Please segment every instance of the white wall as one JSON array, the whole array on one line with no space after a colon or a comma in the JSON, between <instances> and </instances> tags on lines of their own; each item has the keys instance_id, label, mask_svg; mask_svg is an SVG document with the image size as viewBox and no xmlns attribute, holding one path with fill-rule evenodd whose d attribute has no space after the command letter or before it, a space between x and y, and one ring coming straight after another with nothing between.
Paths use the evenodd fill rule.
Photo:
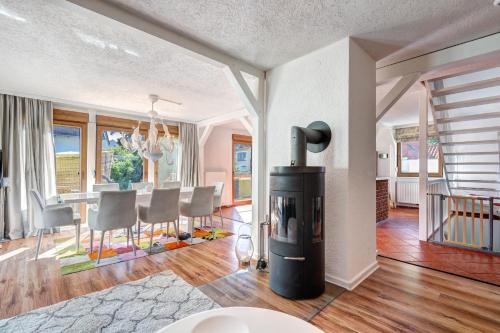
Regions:
<instances>
[{"instance_id":1,"label":"white wall","mask_svg":"<svg viewBox=\"0 0 500 333\"><path fill-rule=\"evenodd\" d=\"M234 129L218 126L219 127L214 127L204 147L204 173L208 171L224 171L226 174L224 183L225 183L223 194L222 203L224 205L232 205L232 199L231 197L232 193L232 134L250 135L247 131Z\"/></svg>"},{"instance_id":2,"label":"white wall","mask_svg":"<svg viewBox=\"0 0 500 333\"><path fill-rule=\"evenodd\" d=\"M375 111L375 62L350 39L346 38L336 43L273 69L268 73L267 128L267 152L268 168L280 165L289 165L290 155L290 127L294 125L307 126L311 121L321 120L326 122L331 126L333 134L332 143L324 152L318 154L308 153L308 166L322 165L326 167L325 211L326 265L327 280L351 289L377 268L375 246Z\"/></svg>"}]
</instances>

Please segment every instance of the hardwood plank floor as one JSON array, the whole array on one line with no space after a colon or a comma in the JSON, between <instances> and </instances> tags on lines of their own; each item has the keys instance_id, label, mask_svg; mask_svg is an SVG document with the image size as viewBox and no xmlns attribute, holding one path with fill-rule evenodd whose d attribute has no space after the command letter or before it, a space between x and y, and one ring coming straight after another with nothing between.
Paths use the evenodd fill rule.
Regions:
<instances>
[{"instance_id":1,"label":"hardwood plank floor","mask_svg":"<svg viewBox=\"0 0 500 333\"><path fill-rule=\"evenodd\" d=\"M354 290L350 292L345 292L331 303L312 320L313 324L328 332L500 332L500 288L471 280L385 258L378 258L380 268Z\"/></svg>"},{"instance_id":2,"label":"hardwood plank floor","mask_svg":"<svg viewBox=\"0 0 500 333\"><path fill-rule=\"evenodd\" d=\"M500 287L494 286L393 260L379 257L380 268L353 291L345 291L331 302L328 298L335 294L329 292L320 299L296 302L282 299L271 292L266 285L266 277L250 274L246 275L232 274L239 269L234 252L235 236L222 239L77 273L61 276L58 263L50 257L37 262L33 261L35 242L34 238L5 242L0 252L0 318L10 317L33 309L137 279L169 269L193 285L197 286L223 305L247 305L275 307L282 311L306 318L327 332L500 332ZM42 252L50 250L56 238L69 235L63 233L45 236ZM236 231L240 223L225 220L225 227Z\"/></svg>"},{"instance_id":3,"label":"hardwood plank floor","mask_svg":"<svg viewBox=\"0 0 500 333\"><path fill-rule=\"evenodd\" d=\"M219 304L224 307L237 306L246 306L264 308L285 312L308 321L316 315L326 306L342 293L345 289L330 283L326 283L325 291L321 296L314 299L300 300L292 300L284 298L272 292L269 286L269 273L252 270L242 270L209 283L200 287L200 290L213 299Z\"/></svg>"}]
</instances>

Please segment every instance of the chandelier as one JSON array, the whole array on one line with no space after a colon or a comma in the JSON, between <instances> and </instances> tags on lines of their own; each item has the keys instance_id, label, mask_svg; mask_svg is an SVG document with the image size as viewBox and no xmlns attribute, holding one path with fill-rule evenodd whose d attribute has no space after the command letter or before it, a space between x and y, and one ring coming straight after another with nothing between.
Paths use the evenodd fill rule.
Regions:
<instances>
[{"instance_id":1,"label":"chandelier","mask_svg":"<svg viewBox=\"0 0 500 333\"><path fill-rule=\"evenodd\" d=\"M140 130L141 121L138 121L138 125L134 128L132 133L128 139L124 134L120 140L123 147L131 152L137 152L140 157L153 161L159 160L163 155L163 151L172 153L174 149L174 144L173 139L169 131L167 126L154 109L154 105L160 98L156 95L150 95L149 97L151 101L151 109L148 113L150 118L149 127L147 138L145 138L141 135ZM157 124L161 124L164 132L163 136L159 138L158 133ZM181 104L179 103L167 100L165 101L179 105Z\"/></svg>"}]
</instances>

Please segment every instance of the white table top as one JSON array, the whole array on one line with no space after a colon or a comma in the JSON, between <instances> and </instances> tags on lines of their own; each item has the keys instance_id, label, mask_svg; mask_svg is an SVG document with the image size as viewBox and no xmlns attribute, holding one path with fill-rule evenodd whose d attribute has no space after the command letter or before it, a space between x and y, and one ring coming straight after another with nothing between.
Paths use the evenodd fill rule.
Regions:
<instances>
[{"instance_id":1,"label":"white table top","mask_svg":"<svg viewBox=\"0 0 500 333\"><path fill-rule=\"evenodd\" d=\"M294 332L309 333L320 333L324 331L303 320L285 313L268 309L249 307L228 307L210 310L194 314L173 323L157 332L158 333L207 333L211 332L224 333L270 333L283 332L290 333Z\"/></svg>"},{"instance_id":2,"label":"white table top","mask_svg":"<svg viewBox=\"0 0 500 333\"><path fill-rule=\"evenodd\" d=\"M89 204L98 203L100 195L100 192L79 192L77 193L65 193L60 195L63 202L58 202L57 196L50 197L46 200L46 204L50 206L57 205L68 204L85 203ZM151 192L141 190L137 190L137 200L143 202L149 200L151 196ZM185 188L181 188L181 197L185 197L191 194L193 190L190 186Z\"/></svg>"}]
</instances>

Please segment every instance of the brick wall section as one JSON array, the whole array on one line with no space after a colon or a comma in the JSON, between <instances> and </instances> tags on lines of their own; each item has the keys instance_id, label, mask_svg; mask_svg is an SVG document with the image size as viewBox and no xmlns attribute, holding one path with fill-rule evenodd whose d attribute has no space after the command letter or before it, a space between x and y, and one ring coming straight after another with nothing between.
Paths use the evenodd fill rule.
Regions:
<instances>
[{"instance_id":1,"label":"brick wall section","mask_svg":"<svg viewBox=\"0 0 500 333\"><path fill-rule=\"evenodd\" d=\"M376 222L380 222L388 218L389 207L388 200L388 180L377 180L376 183Z\"/></svg>"}]
</instances>

